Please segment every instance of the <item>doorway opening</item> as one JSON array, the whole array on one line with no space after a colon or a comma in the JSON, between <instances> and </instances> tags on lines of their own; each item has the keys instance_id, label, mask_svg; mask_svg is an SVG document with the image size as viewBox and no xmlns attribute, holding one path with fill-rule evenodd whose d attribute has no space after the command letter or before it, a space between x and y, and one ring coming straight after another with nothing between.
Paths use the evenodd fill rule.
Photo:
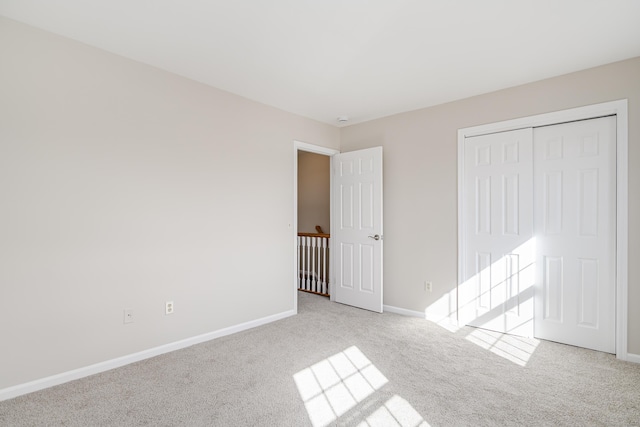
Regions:
<instances>
[{"instance_id":1,"label":"doorway opening","mask_svg":"<svg viewBox=\"0 0 640 427\"><path fill-rule=\"evenodd\" d=\"M304 151L298 151L298 187L297 191L298 201L297 233L298 241L297 249L298 273L298 290L325 296L330 296L329 282L330 246L330 214L331 210L330 199L330 157L321 154Z\"/></svg>"},{"instance_id":2,"label":"doorway opening","mask_svg":"<svg viewBox=\"0 0 640 427\"><path fill-rule=\"evenodd\" d=\"M332 197L331 170L332 156L339 153L339 151L294 140L294 201L293 205L294 213L294 270L293 274L294 286L294 308L297 312L298 290L329 296L333 302L333 296L331 290L332 265L331 258L331 203Z\"/></svg>"},{"instance_id":3,"label":"doorway opening","mask_svg":"<svg viewBox=\"0 0 640 427\"><path fill-rule=\"evenodd\" d=\"M293 243L294 255L293 259L294 303L297 310L298 282L299 278L298 259L298 151L305 151L330 156L330 233L329 251L331 255L328 270L330 300L379 313L383 312L383 187L382 183L383 155L382 146L342 153L335 150L294 141L294 228Z\"/></svg>"}]
</instances>

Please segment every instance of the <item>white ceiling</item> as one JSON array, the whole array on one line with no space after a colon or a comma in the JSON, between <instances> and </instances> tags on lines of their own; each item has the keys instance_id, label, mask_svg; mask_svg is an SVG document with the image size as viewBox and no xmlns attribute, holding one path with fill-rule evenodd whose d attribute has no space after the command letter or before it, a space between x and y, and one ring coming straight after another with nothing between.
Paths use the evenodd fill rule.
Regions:
<instances>
[{"instance_id":1,"label":"white ceiling","mask_svg":"<svg viewBox=\"0 0 640 427\"><path fill-rule=\"evenodd\" d=\"M339 116L350 116L350 124L463 98L640 55L640 0L188 0L0 0L0 15L17 20L287 111L335 125Z\"/></svg>"}]
</instances>

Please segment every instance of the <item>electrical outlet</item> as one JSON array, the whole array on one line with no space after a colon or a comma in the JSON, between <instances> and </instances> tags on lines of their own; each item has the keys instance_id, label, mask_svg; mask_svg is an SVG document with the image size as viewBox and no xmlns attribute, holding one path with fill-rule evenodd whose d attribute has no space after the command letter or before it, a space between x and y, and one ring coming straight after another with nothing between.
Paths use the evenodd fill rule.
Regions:
<instances>
[{"instance_id":1,"label":"electrical outlet","mask_svg":"<svg viewBox=\"0 0 640 427\"><path fill-rule=\"evenodd\" d=\"M173 301L167 301L165 304L165 313L166 315L173 314L174 310L174 305Z\"/></svg>"},{"instance_id":2,"label":"electrical outlet","mask_svg":"<svg viewBox=\"0 0 640 427\"><path fill-rule=\"evenodd\" d=\"M133 321L133 309L125 309L123 310L124 316L123 323L125 324L134 322Z\"/></svg>"},{"instance_id":3,"label":"electrical outlet","mask_svg":"<svg viewBox=\"0 0 640 427\"><path fill-rule=\"evenodd\" d=\"M427 292L432 292L432 282L428 281L425 281L424 285L424 290Z\"/></svg>"}]
</instances>

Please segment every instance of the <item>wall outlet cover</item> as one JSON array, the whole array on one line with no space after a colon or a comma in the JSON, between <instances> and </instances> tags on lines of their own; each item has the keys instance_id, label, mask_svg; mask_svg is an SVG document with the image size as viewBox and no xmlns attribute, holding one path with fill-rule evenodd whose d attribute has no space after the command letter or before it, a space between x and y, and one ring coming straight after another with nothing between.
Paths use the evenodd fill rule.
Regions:
<instances>
[{"instance_id":1,"label":"wall outlet cover","mask_svg":"<svg viewBox=\"0 0 640 427\"><path fill-rule=\"evenodd\" d=\"M174 310L174 305L173 301L167 301L165 304L165 313L166 315L173 314Z\"/></svg>"}]
</instances>

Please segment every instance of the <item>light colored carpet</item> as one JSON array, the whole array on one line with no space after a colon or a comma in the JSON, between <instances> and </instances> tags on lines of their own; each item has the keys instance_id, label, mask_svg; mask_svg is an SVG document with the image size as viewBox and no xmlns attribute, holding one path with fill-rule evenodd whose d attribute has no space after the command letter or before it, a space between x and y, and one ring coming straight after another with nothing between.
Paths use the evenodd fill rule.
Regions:
<instances>
[{"instance_id":1,"label":"light colored carpet","mask_svg":"<svg viewBox=\"0 0 640 427\"><path fill-rule=\"evenodd\" d=\"M640 365L618 361L611 355L553 343L503 336L472 328L463 328L453 332L424 320L389 314L377 314L329 302L326 298L299 293L299 315L257 328L0 403L0 426L117 426L140 425L165 426L240 426L379 425L425 426L502 425L640 425Z\"/></svg>"}]
</instances>

